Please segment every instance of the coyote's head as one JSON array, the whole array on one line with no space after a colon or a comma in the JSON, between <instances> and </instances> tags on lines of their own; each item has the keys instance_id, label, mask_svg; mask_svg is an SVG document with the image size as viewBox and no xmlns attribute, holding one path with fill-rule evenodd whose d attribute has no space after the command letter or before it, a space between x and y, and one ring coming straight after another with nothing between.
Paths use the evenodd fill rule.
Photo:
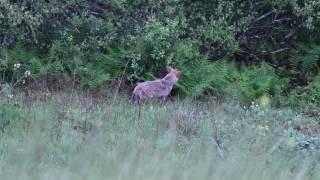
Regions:
<instances>
[{"instance_id":1,"label":"coyote's head","mask_svg":"<svg viewBox=\"0 0 320 180\"><path fill-rule=\"evenodd\" d=\"M167 72L170 73L171 73L175 74L177 78L181 78L180 77L182 74L182 72L169 66L165 67L167 68Z\"/></svg>"},{"instance_id":2,"label":"coyote's head","mask_svg":"<svg viewBox=\"0 0 320 180\"><path fill-rule=\"evenodd\" d=\"M168 74L163 78L166 80L168 80L172 82L173 84L176 83L181 76L182 74L182 72L169 66L167 66L167 70Z\"/></svg>"}]
</instances>

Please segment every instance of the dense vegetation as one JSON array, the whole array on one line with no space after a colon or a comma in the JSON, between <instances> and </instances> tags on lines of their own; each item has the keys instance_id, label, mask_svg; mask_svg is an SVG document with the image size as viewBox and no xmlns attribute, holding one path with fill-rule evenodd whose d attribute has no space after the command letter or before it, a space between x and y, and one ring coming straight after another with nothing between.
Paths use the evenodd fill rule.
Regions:
<instances>
[{"instance_id":1,"label":"dense vegetation","mask_svg":"<svg viewBox=\"0 0 320 180\"><path fill-rule=\"evenodd\" d=\"M239 0L215 1L199 0L195 1L187 0L148 0L144 1L110 0L35 1L29 0L16 1L10 0L1 0L0 5L0 71L3 83L7 88L20 87L25 83L45 89L53 90L72 84L76 87L98 94L103 87L113 86L121 81L122 89L131 89L136 82L163 76L166 63L182 70L184 74L175 91L179 95L196 96L209 94L213 95L233 97L244 102L256 101L262 98L271 100L273 105L302 105L318 103L320 99L319 87L320 83L319 69L320 65L320 2L316 0L251 0L243 1ZM28 78L24 75L26 71L32 72Z\"/></svg>"}]
</instances>

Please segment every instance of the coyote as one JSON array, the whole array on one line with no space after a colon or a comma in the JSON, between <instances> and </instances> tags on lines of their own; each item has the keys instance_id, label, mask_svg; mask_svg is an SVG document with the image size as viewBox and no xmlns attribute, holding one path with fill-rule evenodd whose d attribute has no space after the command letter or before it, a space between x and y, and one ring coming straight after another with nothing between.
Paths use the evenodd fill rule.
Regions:
<instances>
[{"instance_id":1,"label":"coyote","mask_svg":"<svg viewBox=\"0 0 320 180\"><path fill-rule=\"evenodd\" d=\"M174 84L177 82L180 77L182 73L180 71L169 66L167 66L167 71L168 73L164 78L152 81L148 81L140 83L136 86L133 92L132 99L135 102L139 102L145 100L160 99L164 101L168 96L170 93L172 89Z\"/></svg>"}]
</instances>

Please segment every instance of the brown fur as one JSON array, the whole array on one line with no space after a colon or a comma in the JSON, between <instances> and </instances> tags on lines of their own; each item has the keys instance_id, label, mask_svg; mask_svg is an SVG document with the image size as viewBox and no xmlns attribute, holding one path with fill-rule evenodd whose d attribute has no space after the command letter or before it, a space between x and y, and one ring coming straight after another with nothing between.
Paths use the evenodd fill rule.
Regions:
<instances>
[{"instance_id":1,"label":"brown fur","mask_svg":"<svg viewBox=\"0 0 320 180\"><path fill-rule=\"evenodd\" d=\"M173 87L176 83L180 77L182 73L179 70L171 68L172 67L167 66L167 71L168 73L164 78L152 81L148 81L141 83L138 84L134 89L132 97L134 101L137 101L153 99L159 99L164 100L167 98L171 91Z\"/></svg>"}]
</instances>

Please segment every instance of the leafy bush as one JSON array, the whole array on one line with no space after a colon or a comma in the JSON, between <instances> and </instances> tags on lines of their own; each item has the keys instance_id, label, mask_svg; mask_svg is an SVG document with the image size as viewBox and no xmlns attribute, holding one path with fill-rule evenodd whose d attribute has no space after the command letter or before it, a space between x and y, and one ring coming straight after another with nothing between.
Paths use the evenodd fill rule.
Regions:
<instances>
[{"instance_id":1,"label":"leafy bush","mask_svg":"<svg viewBox=\"0 0 320 180\"><path fill-rule=\"evenodd\" d=\"M129 47L133 47L132 53L136 54L132 58L131 66L134 72L139 74L149 72L156 72L161 69L167 64L174 64L179 61L173 58L176 54L175 49L176 44L179 42L179 36L181 36L183 32L183 19L178 17L174 19L167 19L163 22L157 19L153 18L146 22L144 29L136 36L131 36L129 40Z\"/></svg>"}]
</instances>

